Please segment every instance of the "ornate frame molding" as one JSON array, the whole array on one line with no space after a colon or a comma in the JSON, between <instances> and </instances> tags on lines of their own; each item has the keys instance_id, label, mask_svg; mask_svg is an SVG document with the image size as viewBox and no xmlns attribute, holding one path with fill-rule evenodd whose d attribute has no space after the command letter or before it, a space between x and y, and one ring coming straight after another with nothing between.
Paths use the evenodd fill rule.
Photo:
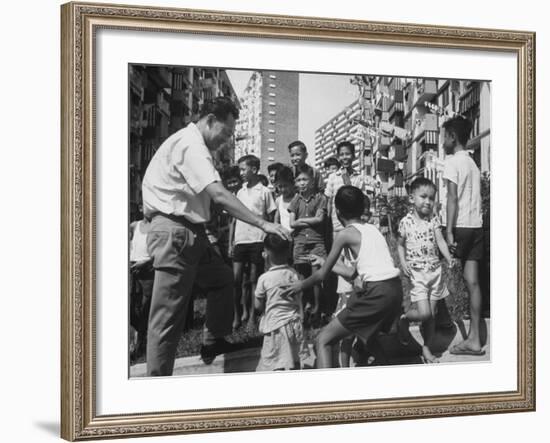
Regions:
<instances>
[{"instance_id":1,"label":"ornate frame molding","mask_svg":"<svg viewBox=\"0 0 550 443\"><path fill-rule=\"evenodd\" d=\"M61 379L62 437L70 441L121 436L135 436L343 423L535 410L535 34L531 32L495 30L298 17L81 3L68 3L61 7L62 21L62 97L61 132L62 142L61 275L62 297ZM518 204L518 390L510 392L397 399L289 405L111 416L97 416L95 405L95 365L94 361L95 311L95 207L94 136L95 99L94 94L94 33L98 28L110 28L159 32L181 32L281 38L471 49L512 52L518 56Z\"/></svg>"}]
</instances>

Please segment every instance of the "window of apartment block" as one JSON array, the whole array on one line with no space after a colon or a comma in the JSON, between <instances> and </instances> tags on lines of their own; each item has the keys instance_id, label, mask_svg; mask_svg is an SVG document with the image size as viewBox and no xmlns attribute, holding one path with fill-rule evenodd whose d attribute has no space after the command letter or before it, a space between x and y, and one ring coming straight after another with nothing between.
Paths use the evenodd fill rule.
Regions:
<instances>
[{"instance_id":1,"label":"window of apartment block","mask_svg":"<svg viewBox=\"0 0 550 443\"><path fill-rule=\"evenodd\" d=\"M268 138L268 142L275 143L275 139L273 138Z\"/></svg>"},{"instance_id":2,"label":"window of apartment block","mask_svg":"<svg viewBox=\"0 0 550 443\"><path fill-rule=\"evenodd\" d=\"M271 134L275 133L275 130L274 129L269 129L269 133L273 133Z\"/></svg>"},{"instance_id":3,"label":"window of apartment block","mask_svg":"<svg viewBox=\"0 0 550 443\"><path fill-rule=\"evenodd\" d=\"M269 86L271 88L276 88L276 85L272 83L270 83Z\"/></svg>"},{"instance_id":4,"label":"window of apartment block","mask_svg":"<svg viewBox=\"0 0 550 443\"><path fill-rule=\"evenodd\" d=\"M270 116L271 115L275 115L276 114L275 111L269 111Z\"/></svg>"},{"instance_id":5,"label":"window of apartment block","mask_svg":"<svg viewBox=\"0 0 550 443\"><path fill-rule=\"evenodd\" d=\"M275 121L273 120L269 120L269 124L275 124Z\"/></svg>"},{"instance_id":6,"label":"window of apartment block","mask_svg":"<svg viewBox=\"0 0 550 443\"><path fill-rule=\"evenodd\" d=\"M275 161L275 158L273 157L268 157L268 160L271 161Z\"/></svg>"},{"instance_id":7,"label":"window of apartment block","mask_svg":"<svg viewBox=\"0 0 550 443\"><path fill-rule=\"evenodd\" d=\"M275 148L273 147L268 147L268 151L273 152L275 151Z\"/></svg>"},{"instance_id":8,"label":"window of apartment block","mask_svg":"<svg viewBox=\"0 0 550 443\"><path fill-rule=\"evenodd\" d=\"M276 75L272 74L270 74L269 77L271 79L276 79L277 78Z\"/></svg>"},{"instance_id":9,"label":"window of apartment block","mask_svg":"<svg viewBox=\"0 0 550 443\"><path fill-rule=\"evenodd\" d=\"M269 95L271 97L276 97L276 94L272 92L270 92Z\"/></svg>"},{"instance_id":10,"label":"window of apartment block","mask_svg":"<svg viewBox=\"0 0 550 443\"><path fill-rule=\"evenodd\" d=\"M269 102L268 104L271 106L276 106L276 103L274 102Z\"/></svg>"}]
</instances>

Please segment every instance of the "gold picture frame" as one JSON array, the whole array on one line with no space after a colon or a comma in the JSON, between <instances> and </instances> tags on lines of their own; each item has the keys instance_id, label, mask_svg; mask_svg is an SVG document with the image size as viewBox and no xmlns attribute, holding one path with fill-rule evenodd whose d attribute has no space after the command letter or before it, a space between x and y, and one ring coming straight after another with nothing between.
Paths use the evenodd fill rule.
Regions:
<instances>
[{"instance_id":1,"label":"gold picture frame","mask_svg":"<svg viewBox=\"0 0 550 443\"><path fill-rule=\"evenodd\" d=\"M61 436L70 441L102 438L204 432L343 423L527 411L535 410L535 34L531 32L356 21L350 20L282 16L84 3L74 2L61 6L62 28L62 97L61 132L62 148L61 263L62 267L61 340L62 359L61 372ZM250 407L100 416L96 412L95 367L95 207L95 149L94 42L95 32L100 28L275 38L413 46L510 52L517 55L518 93L517 101L518 123L518 288L517 391L378 400L349 401Z\"/></svg>"}]
</instances>

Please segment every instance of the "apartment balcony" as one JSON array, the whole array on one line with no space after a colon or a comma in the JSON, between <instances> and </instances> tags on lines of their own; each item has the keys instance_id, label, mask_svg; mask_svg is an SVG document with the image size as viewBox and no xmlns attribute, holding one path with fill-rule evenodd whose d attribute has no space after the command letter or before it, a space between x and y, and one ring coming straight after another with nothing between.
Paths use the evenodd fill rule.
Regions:
<instances>
[{"instance_id":1,"label":"apartment balcony","mask_svg":"<svg viewBox=\"0 0 550 443\"><path fill-rule=\"evenodd\" d=\"M470 88L464 95L460 97L459 102L459 111L462 115L479 104L480 100L480 87L479 83L475 82L471 82Z\"/></svg>"},{"instance_id":2,"label":"apartment balcony","mask_svg":"<svg viewBox=\"0 0 550 443\"><path fill-rule=\"evenodd\" d=\"M437 94L437 80L421 79L414 83L410 83L404 91L405 114L410 114L415 107L423 108L425 102L431 101Z\"/></svg>"},{"instance_id":3,"label":"apartment balcony","mask_svg":"<svg viewBox=\"0 0 550 443\"><path fill-rule=\"evenodd\" d=\"M415 106L421 105L422 107L424 104L424 102L431 101L437 94L437 80L424 79L417 82L416 95L417 97Z\"/></svg>"},{"instance_id":4,"label":"apartment balcony","mask_svg":"<svg viewBox=\"0 0 550 443\"><path fill-rule=\"evenodd\" d=\"M420 125L415 125L413 132L413 141L417 141L421 140L426 139L430 140L430 144L438 145L438 133L439 129L438 124L438 119L437 115L433 114L425 114L422 118ZM434 143L431 143L432 139L436 139Z\"/></svg>"},{"instance_id":5,"label":"apartment balcony","mask_svg":"<svg viewBox=\"0 0 550 443\"><path fill-rule=\"evenodd\" d=\"M382 158L378 158L377 160L376 158L376 169L378 173L382 172L384 173L391 174L395 172L395 164L393 160L386 159Z\"/></svg>"},{"instance_id":6,"label":"apartment balcony","mask_svg":"<svg viewBox=\"0 0 550 443\"><path fill-rule=\"evenodd\" d=\"M392 101L390 102L389 111L389 119L392 119L396 113L400 113L403 114L405 109L403 101L403 91L401 90L395 90L394 93L394 97Z\"/></svg>"},{"instance_id":7,"label":"apartment balcony","mask_svg":"<svg viewBox=\"0 0 550 443\"><path fill-rule=\"evenodd\" d=\"M393 144L392 147L391 151L393 160L397 161L398 162L403 162L407 159L408 155L407 151L405 146L401 144Z\"/></svg>"}]
</instances>

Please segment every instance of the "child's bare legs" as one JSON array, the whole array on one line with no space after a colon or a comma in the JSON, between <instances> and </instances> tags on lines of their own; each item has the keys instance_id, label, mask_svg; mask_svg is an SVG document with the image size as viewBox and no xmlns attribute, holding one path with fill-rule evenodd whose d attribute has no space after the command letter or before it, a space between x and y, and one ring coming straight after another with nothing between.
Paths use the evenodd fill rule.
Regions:
<instances>
[{"instance_id":1,"label":"child's bare legs","mask_svg":"<svg viewBox=\"0 0 550 443\"><path fill-rule=\"evenodd\" d=\"M422 328L421 328L423 340L422 351L423 356L426 362L431 363L436 363L439 361L431 352L432 341L435 333L435 325L433 311L435 308L435 302L431 302L427 299L418 301L406 312L405 317L411 321L418 321L422 322Z\"/></svg>"},{"instance_id":2,"label":"child's bare legs","mask_svg":"<svg viewBox=\"0 0 550 443\"><path fill-rule=\"evenodd\" d=\"M334 318L329 324L322 328L316 340L317 358L317 368L330 368L335 367L332 356L332 347L341 340L353 334L341 324L338 318Z\"/></svg>"},{"instance_id":3,"label":"child's bare legs","mask_svg":"<svg viewBox=\"0 0 550 443\"><path fill-rule=\"evenodd\" d=\"M232 326L234 330L240 326L241 322L241 315L244 315L241 302L242 298L243 268L243 262L233 262L234 284L234 317Z\"/></svg>"},{"instance_id":4,"label":"child's bare legs","mask_svg":"<svg viewBox=\"0 0 550 443\"><path fill-rule=\"evenodd\" d=\"M313 322L316 322L318 319L320 305L321 285L315 285L313 288L313 305L311 310L311 314ZM311 270L312 273L316 272L319 268L318 266L313 266L312 265Z\"/></svg>"},{"instance_id":5,"label":"child's bare legs","mask_svg":"<svg viewBox=\"0 0 550 443\"><path fill-rule=\"evenodd\" d=\"M249 325L255 324L256 318L256 314L254 306L254 297L258 277L257 272L258 274L258 265L254 263L250 263L249 279L250 297L248 301L249 303L249 317L248 321Z\"/></svg>"},{"instance_id":6,"label":"child's bare legs","mask_svg":"<svg viewBox=\"0 0 550 443\"><path fill-rule=\"evenodd\" d=\"M481 350L480 330L482 299L478 273L479 267L479 262L472 260L467 260L464 265L464 269L463 273L470 298L470 327L468 337L461 343L456 346L457 348L466 350L479 351Z\"/></svg>"}]
</instances>

